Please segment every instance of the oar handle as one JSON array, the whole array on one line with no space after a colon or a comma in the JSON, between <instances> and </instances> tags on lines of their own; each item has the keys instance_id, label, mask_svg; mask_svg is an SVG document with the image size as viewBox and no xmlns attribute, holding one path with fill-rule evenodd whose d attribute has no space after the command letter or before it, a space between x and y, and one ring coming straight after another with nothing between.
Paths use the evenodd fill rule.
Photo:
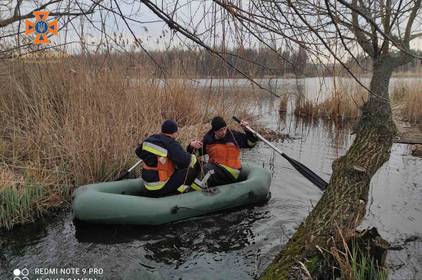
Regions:
<instances>
[{"instance_id":1,"label":"oar handle","mask_svg":"<svg viewBox=\"0 0 422 280\"><path fill-rule=\"evenodd\" d=\"M128 168L128 173L129 173L135 168L142 162L142 159L140 159L136 164L135 162L135 166L134 164L129 170Z\"/></svg>"}]
</instances>

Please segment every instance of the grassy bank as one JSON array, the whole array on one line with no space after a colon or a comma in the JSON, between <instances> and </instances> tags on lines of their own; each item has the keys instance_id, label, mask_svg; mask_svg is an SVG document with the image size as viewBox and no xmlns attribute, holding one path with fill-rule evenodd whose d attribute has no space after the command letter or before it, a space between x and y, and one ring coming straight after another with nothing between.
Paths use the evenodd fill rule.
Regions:
<instances>
[{"instance_id":1,"label":"grassy bank","mask_svg":"<svg viewBox=\"0 0 422 280\"><path fill-rule=\"evenodd\" d=\"M135 161L134 148L148 134L159 131L160 124L163 119L171 118L177 120L182 127L178 138L185 143L190 139L201 137L210 118L216 114L229 118L233 114L239 114L250 99L238 97L242 92L230 94L191 87L183 82L162 83L149 79L148 70L138 76L146 82L132 83L125 73L125 65L108 63L107 68L86 59L74 60L68 59L49 64L16 62L7 65L8 73L1 76L0 105L0 121L2 125L0 129L0 227L10 228L14 225L32 221L48 209L62 204L68 200L75 186L92 182L111 180Z\"/></svg>"}]
</instances>

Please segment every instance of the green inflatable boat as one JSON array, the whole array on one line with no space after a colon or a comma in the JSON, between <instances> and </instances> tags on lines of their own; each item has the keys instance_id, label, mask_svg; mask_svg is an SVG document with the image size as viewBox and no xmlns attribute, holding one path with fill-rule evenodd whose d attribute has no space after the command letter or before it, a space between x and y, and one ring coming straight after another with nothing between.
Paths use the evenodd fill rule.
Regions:
<instances>
[{"instance_id":1,"label":"green inflatable boat","mask_svg":"<svg viewBox=\"0 0 422 280\"><path fill-rule=\"evenodd\" d=\"M74 218L85 222L95 223L118 224L158 225L235 207L264 202L269 199L270 195L271 174L268 170L251 164L243 164L238 183L219 186L211 189L210 192L189 192L185 194L156 198L141 196L145 191L143 181L139 179L132 179L120 181L100 183L82 186L74 192L72 206Z\"/></svg>"}]
</instances>

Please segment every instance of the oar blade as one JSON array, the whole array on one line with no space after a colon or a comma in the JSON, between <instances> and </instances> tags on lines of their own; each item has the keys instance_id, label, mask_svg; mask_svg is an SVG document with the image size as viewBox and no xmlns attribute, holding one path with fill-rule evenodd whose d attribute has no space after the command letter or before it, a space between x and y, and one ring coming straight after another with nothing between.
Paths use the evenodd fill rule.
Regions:
<instances>
[{"instance_id":1,"label":"oar blade","mask_svg":"<svg viewBox=\"0 0 422 280\"><path fill-rule=\"evenodd\" d=\"M246 129L253 133L278 153L283 156L286 160L288 160L291 165L300 173L314 184L320 189L323 191L325 190L328 184L328 183L307 167L301 163L291 158L284 153L282 152L261 135L246 125ZM236 122L241 123L240 119L234 116L232 117Z\"/></svg>"},{"instance_id":2,"label":"oar blade","mask_svg":"<svg viewBox=\"0 0 422 280\"><path fill-rule=\"evenodd\" d=\"M314 184L323 191L325 190L328 184L328 183L307 167L301 163L291 158L284 154L283 157L285 157L294 168Z\"/></svg>"}]
</instances>

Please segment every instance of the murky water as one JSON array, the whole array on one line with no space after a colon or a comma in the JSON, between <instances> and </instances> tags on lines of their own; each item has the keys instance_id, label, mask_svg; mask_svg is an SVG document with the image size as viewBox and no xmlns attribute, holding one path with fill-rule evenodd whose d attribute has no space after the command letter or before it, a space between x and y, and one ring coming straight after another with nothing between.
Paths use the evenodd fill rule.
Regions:
<instances>
[{"instance_id":1,"label":"murky water","mask_svg":"<svg viewBox=\"0 0 422 280\"><path fill-rule=\"evenodd\" d=\"M224 212L157 227L125 226L76 225L72 222L70 211L56 213L44 221L19 228L1 235L0 268L0 279L13 279L13 269L19 269L28 274L29 279L76 279L85 277L95 279L252 279L262 272L317 202L322 193L284 160L262 142L254 150L243 151L243 160L255 162L271 170L273 174L273 182L271 186L272 199L264 205ZM421 273L422 259L421 255L422 221L421 209L422 189L422 160L411 156L407 145L394 145L390 161L385 164L372 180L368 212L365 224L378 227L380 234L395 245L389 257L392 279L422 279ZM295 138L273 144L292 157L305 164L326 180L330 177L332 161L344 153L353 140L348 129L338 130L324 122L310 123L295 120L289 115L279 119L277 100L266 96L253 111L260 116L260 121L268 127L288 133ZM70 270L77 267L80 271Z\"/></svg>"}]
</instances>

